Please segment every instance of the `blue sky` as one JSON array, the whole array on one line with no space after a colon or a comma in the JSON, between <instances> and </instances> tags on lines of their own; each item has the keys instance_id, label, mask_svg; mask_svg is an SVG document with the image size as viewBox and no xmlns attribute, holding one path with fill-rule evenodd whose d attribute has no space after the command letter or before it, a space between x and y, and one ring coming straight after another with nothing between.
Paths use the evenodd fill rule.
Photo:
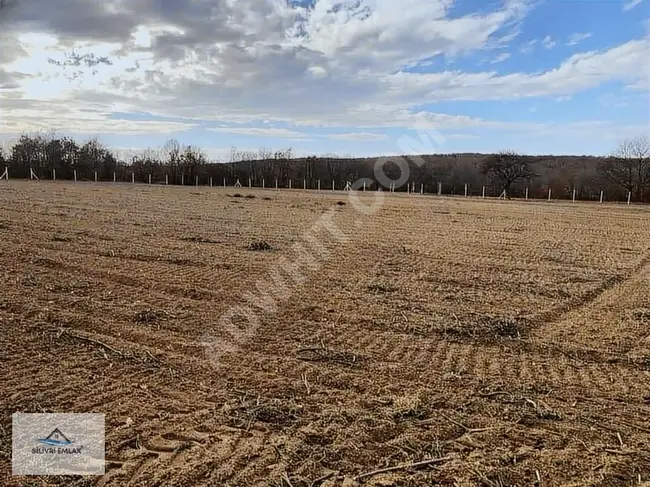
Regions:
<instances>
[{"instance_id":1,"label":"blue sky","mask_svg":"<svg viewBox=\"0 0 650 487\"><path fill-rule=\"evenodd\" d=\"M245 150L293 148L295 154L327 154L369 156L410 152L487 152L509 149L531 154L608 154L624 138L647 134L650 129L650 0L597 1L521 0L486 1L470 0L317 0L289 3L284 0L134 0L126 4L116 0L79 4L80 0L61 0L54 5L33 0L14 0L0 15L0 41L5 47L0 55L0 136L6 146L21 133L53 130L83 140L96 136L108 146L127 152L160 147L170 138L203 148L210 157L227 160L232 146ZM428 142L414 146L405 137L417 137L415 129L428 131Z\"/></svg>"}]
</instances>

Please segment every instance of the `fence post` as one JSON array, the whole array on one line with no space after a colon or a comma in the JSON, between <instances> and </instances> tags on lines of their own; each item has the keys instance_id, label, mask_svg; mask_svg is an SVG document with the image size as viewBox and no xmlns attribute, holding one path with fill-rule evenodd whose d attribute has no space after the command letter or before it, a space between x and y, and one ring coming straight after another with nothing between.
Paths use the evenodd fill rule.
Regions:
<instances>
[{"instance_id":1,"label":"fence post","mask_svg":"<svg viewBox=\"0 0 650 487\"><path fill-rule=\"evenodd\" d=\"M213 178L214 177L210 176L209 181L210 188L214 187L213 186Z\"/></svg>"},{"instance_id":2,"label":"fence post","mask_svg":"<svg viewBox=\"0 0 650 487\"><path fill-rule=\"evenodd\" d=\"M199 182L199 177L197 174L195 177L195 186L197 186L198 188Z\"/></svg>"},{"instance_id":3,"label":"fence post","mask_svg":"<svg viewBox=\"0 0 650 487\"><path fill-rule=\"evenodd\" d=\"M465 183L464 188L464 196L467 197L468 195L468 185L469 184Z\"/></svg>"},{"instance_id":4,"label":"fence post","mask_svg":"<svg viewBox=\"0 0 650 487\"><path fill-rule=\"evenodd\" d=\"M168 185L168 176L169 175L165 174L165 185Z\"/></svg>"},{"instance_id":5,"label":"fence post","mask_svg":"<svg viewBox=\"0 0 650 487\"><path fill-rule=\"evenodd\" d=\"M134 185L135 181L134 172L132 172L132 182Z\"/></svg>"},{"instance_id":6,"label":"fence post","mask_svg":"<svg viewBox=\"0 0 650 487\"><path fill-rule=\"evenodd\" d=\"M442 195L442 183L440 182L438 182L438 189L437 193L439 197L440 196Z\"/></svg>"},{"instance_id":7,"label":"fence post","mask_svg":"<svg viewBox=\"0 0 650 487\"><path fill-rule=\"evenodd\" d=\"M278 190L278 180L276 177L275 182L275 189Z\"/></svg>"},{"instance_id":8,"label":"fence post","mask_svg":"<svg viewBox=\"0 0 650 487\"><path fill-rule=\"evenodd\" d=\"M113 179L113 183L116 183L116 173L114 170Z\"/></svg>"},{"instance_id":9,"label":"fence post","mask_svg":"<svg viewBox=\"0 0 650 487\"><path fill-rule=\"evenodd\" d=\"M550 187L549 186L548 195L548 201L552 201L551 200L552 191Z\"/></svg>"},{"instance_id":10,"label":"fence post","mask_svg":"<svg viewBox=\"0 0 650 487\"><path fill-rule=\"evenodd\" d=\"M151 185L152 183L152 177L151 172L148 176L148 184Z\"/></svg>"},{"instance_id":11,"label":"fence post","mask_svg":"<svg viewBox=\"0 0 650 487\"><path fill-rule=\"evenodd\" d=\"M605 191L601 190L600 195L600 201L601 205L603 202L604 192Z\"/></svg>"},{"instance_id":12,"label":"fence post","mask_svg":"<svg viewBox=\"0 0 650 487\"><path fill-rule=\"evenodd\" d=\"M223 181L223 186L224 188L228 187L226 185L226 179L224 176Z\"/></svg>"},{"instance_id":13,"label":"fence post","mask_svg":"<svg viewBox=\"0 0 650 487\"><path fill-rule=\"evenodd\" d=\"M289 179L289 189L292 189L292 181L293 180Z\"/></svg>"},{"instance_id":14,"label":"fence post","mask_svg":"<svg viewBox=\"0 0 650 487\"><path fill-rule=\"evenodd\" d=\"M321 182L319 178L318 183L318 192L322 191L321 190Z\"/></svg>"},{"instance_id":15,"label":"fence post","mask_svg":"<svg viewBox=\"0 0 650 487\"><path fill-rule=\"evenodd\" d=\"M77 181L77 173L76 168L74 171L73 169L73 175L75 184Z\"/></svg>"},{"instance_id":16,"label":"fence post","mask_svg":"<svg viewBox=\"0 0 650 487\"><path fill-rule=\"evenodd\" d=\"M574 186L572 196L572 202L575 203L576 201L576 189Z\"/></svg>"},{"instance_id":17,"label":"fence post","mask_svg":"<svg viewBox=\"0 0 650 487\"><path fill-rule=\"evenodd\" d=\"M332 191L335 191L335 182L333 179L332 184Z\"/></svg>"},{"instance_id":18,"label":"fence post","mask_svg":"<svg viewBox=\"0 0 650 487\"><path fill-rule=\"evenodd\" d=\"M529 198L529 189L530 188L526 187L525 194L525 199L528 200Z\"/></svg>"},{"instance_id":19,"label":"fence post","mask_svg":"<svg viewBox=\"0 0 650 487\"><path fill-rule=\"evenodd\" d=\"M94 180L96 184L98 181L98 174L96 170L94 173Z\"/></svg>"},{"instance_id":20,"label":"fence post","mask_svg":"<svg viewBox=\"0 0 650 487\"><path fill-rule=\"evenodd\" d=\"M265 180L266 179L262 178L262 189L265 189Z\"/></svg>"},{"instance_id":21,"label":"fence post","mask_svg":"<svg viewBox=\"0 0 650 487\"><path fill-rule=\"evenodd\" d=\"M252 181L250 177L249 178L249 185L248 183L249 190L252 186Z\"/></svg>"},{"instance_id":22,"label":"fence post","mask_svg":"<svg viewBox=\"0 0 650 487\"><path fill-rule=\"evenodd\" d=\"M629 206L631 203L631 196L632 192L630 192L632 191L628 192L627 205Z\"/></svg>"},{"instance_id":23,"label":"fence post","mask_svg":"<svg viewBox=\"0 0 650 487\"><path fill-rule=\"evenodd\" d=\"M364 180L363 186L363 190L365 193L366 189L366 183Z\"/></svg>"},{"instance_id":24,"label":"fence post","mask_svg":"<svg viewBox=\"0 0 650 487\"><path fill-rule=\"evenodd\" d=\"M424 186L422 182L421 185L421 189L420 194L423 195L424 193Z\"/></svg>"},{"instance_id":25,"label":"fence post","mask_svg":"<svg viewBox=\"0 0 650 487\"><path fill-rule=\"evenodd\" d=\"M485 186L483 186L482 189L482 198L485 198Z\"/></svg>"},{"instance_id":26,"label":"fence post","mask_svg":"<svg viewBox=\"0 0 650 487\"><path fill-rule=\"evenodd\" d=\"M56 169L52 169L52 172L53 182L57 181L56 180Z\"/></svg>"}]
</instances>

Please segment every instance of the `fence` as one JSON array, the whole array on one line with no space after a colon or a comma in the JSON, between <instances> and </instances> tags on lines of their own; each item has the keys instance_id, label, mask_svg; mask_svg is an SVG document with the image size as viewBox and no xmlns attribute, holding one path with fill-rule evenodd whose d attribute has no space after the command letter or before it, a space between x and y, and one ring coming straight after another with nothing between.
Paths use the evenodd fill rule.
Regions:
<instances>
[{"instance_id":1,"label":"fence","mask_svg":"<svg viewBox=\"0 0 650 487\"><path fill-rule=\"evenodd\" d=\"M484 185L479 188L470 188L469 184L463 184L461 193L456 193L455 188L451 191L444 193L442 182L437 182L435 186L429 187L423 183L408 182L401 188L395 188L394 182L388 187L384 187L375 182L369 186L365 182L359 191L383 191L391 193L404 193L412 195L462 196L466 198L472 197L505 199L509 197L504 189L497 193L493 187ZM269 188L265 179L257 180L249 177L245 187L237 177L233 178L223 178L221 187L269 189L273 187L277 190L283 189L296 190L315 190L320 192L325 188L329 189L329 184L325 184L320 180L305 180L297 181L290 178L281 181L277 178L273 181L273 185ZM532 200L570 200L574 203L578 201L597 201L602 204L606 202L604 190L600 191L596 198L579 198L577 188L572 188L566 198L554 197L551 188L547 189L543 197L531 195L527 186L523 196L517 199ZM117 172L113 172L112 177L106 179L101 178L95 170L91 181L97 183L104 182L136 184L135 172L126 173L122 172L118 181ZM216 187L212 176L202 178L196 175L191 183L187 185L186 174L180 174L180 186L203 186ZM352 186L349 181L339 181L331 180L331 191L352 191ZM170 185L169 175L165 174L164 181L154 180L150 172L146 177L144 184L150 185ZM9 169L8 166L0 176L0 180L9 181ZM29 180L45 180L30 169ZM627 192L626 205L632 205L632 192ZM56 182L58 177L54 168L51 172L51 181ZM73 169L71 181L78 182L77 171ZM137 183L144 183L139 177ZM610 201L621 201L617 199Z\"/></svg>"}]
</instances>

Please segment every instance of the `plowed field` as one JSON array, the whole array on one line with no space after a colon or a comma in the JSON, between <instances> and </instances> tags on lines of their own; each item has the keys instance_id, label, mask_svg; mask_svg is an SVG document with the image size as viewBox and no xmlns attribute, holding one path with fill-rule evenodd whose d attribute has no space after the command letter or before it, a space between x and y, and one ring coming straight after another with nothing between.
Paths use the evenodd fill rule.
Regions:
<instances>
[{"instance_id":1,"label":"plowed field","mask_svg":"<svg viewBox=\"0 0 650 487\"><path fill-rule=\"evenodd\" d=\"M387 195L375 215L359 214L345 193L13 181L0 184L0 481L3 485L216 486L332 487L337 486L617 486L650 485L650 210L645 207ZM11 477L11 413L16 412L102 412L106 414L106 474L102 477ZM223 335L219 318L234 305L256 310L259 325L245 329L227 350L217 350L210 337ZM326 213L336 230L316 233L315 262L302 265L299 283L284 270L297 259L294 246ZM263 297L277 296L281 275L285 293L271 305ZM373 193L358 196L370 204Z\"/></svg>"}]
</instances>

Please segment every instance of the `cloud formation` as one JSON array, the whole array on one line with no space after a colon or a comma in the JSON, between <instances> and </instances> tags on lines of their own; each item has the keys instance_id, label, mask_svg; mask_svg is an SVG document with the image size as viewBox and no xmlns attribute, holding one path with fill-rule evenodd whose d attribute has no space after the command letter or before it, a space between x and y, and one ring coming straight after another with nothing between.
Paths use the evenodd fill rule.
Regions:
<instances>
[{"instance_id":1,"label":"cloud formation","mask_svg":"<svg viewBox=\"0 0 650 487\"><path fill-rule=\"evenodd\" d=\"M570 36L566 43L567 46L573 46L578 44L584 40L588 39L588 38L592 37L592 33L575 33Z\"/></svg>"},{"instance_id":2,"label":"cloud formation","mask_svg":"<svg viewBox=\"0 0 650 487\"><path fill-rule=\"evenodd\" d=\"M422 104L464 100L509 100L548 96L569 96L607 82L620 82L632 87L648 85L648 73L637 68L650 58L650 42L646 39L631 40L608 49L573 54L554 68L532 72L464 71L450 67L453 60L482 53L495 65L509 59L510 53L493 54L493 49L516 41L522 22L534 6L527 0L506 0L489 11L456 15L453 0L314 0L310 5L282 0L111 0L96 3L82 0L9 0L0 15L0 56L0 103L3 108L0 130L8 134L50 128L71 132L156 133L191 130L201 123L249 123L263 120L303 127L353 127L357 130L330 136L340 140L378 140L363 128L412 126L419 114L442 128L502 127L503 123L457 114L420 110ZM306 133L283 128L210 127L214 132L293 139L306 138ZM146 113L169 120L116 120L115 113ZM540 41L530 41L520 49L531 49L537 43L549 49L558 43L549 35ZM433 65L435 60L443 61L438 71L416 72L407 67ZM591 34L573 34L566 44L575 45Z\"/></svg>"},{"instance_id":3,"label":"cloud formation","mask_svg":"<svg viewBox=\"0 0 650 487\"><path fill-rule=\"evenodd\" d=\"M645 0L629 0L623 4L623 11L626 12L634 8L643 2Z\"/></svg>"}]
</instances>

